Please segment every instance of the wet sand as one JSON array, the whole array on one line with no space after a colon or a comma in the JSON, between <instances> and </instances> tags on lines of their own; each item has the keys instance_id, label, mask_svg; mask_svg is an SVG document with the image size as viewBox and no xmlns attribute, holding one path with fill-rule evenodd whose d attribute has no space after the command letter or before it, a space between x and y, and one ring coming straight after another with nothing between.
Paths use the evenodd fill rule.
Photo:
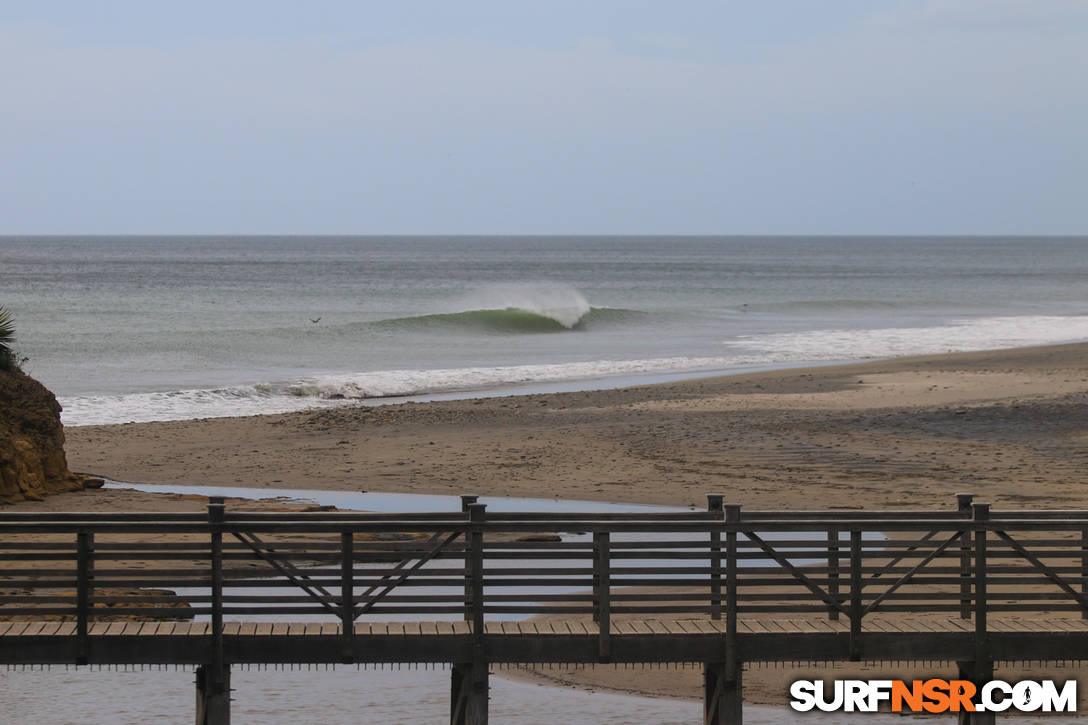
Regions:
<instances>
[{"instance_id":1,"label":"wet sand","mask_svg":"<svg viewBox=\"0 0 1088 725\"><path fill-rule=\"evenodd\" d=\"M755 508L951 508L956 492L969 491L999 507L1088 508L1088 343L1049 347L939 356L720 377L624 389L338 409L269 416L75 428L67 430L70 467L121 480L164 483L568 498L701 506L706 492L724 492L727 501ZM632 670L603 667L573 671L546 669L531 676L557 683L663 695L699 696L698 670ZM783 705L789 682L814 670L769 667L745 673L746 700ZM916 675L948 669L844 666L819 671L822 676ZM85 492L25 506L78 508L106 492ZM142 509L155 504L144 497L128 499L111 492L108 507ZM1074 670L1035 670L1034 674L1065 679Z\"/></svg>"}]
</instances>

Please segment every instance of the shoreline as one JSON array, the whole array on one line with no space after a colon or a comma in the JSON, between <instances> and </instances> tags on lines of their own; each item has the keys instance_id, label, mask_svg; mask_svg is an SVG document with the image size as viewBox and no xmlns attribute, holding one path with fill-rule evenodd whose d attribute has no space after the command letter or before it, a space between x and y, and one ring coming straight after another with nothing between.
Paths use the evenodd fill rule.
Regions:
<instances>
[{"instance_id":1,"label":"shoreline","mask_svg":"<svg viewBox=\"0 0 1088 725\"><path fill-rule=\"evenodd\" d=\"M468 389L410 395L392 395L353 399L317 398L299 398L317 402L316 405L290 410L238 415L197 416L189 418L171 418L155 420L83 424L65 424L66 429L103 426L257 417L358 407L378 407L411 403L453 402L483 399L585 392L593 392L661 385L680 382L772 372L857 364L896 358L868 358L855 360L817 361L802 363L784 363L670 372L666 371L620 374L595 378L591 377L529 383L513 383L478 389Z\"/></svg>"}]
</instances>

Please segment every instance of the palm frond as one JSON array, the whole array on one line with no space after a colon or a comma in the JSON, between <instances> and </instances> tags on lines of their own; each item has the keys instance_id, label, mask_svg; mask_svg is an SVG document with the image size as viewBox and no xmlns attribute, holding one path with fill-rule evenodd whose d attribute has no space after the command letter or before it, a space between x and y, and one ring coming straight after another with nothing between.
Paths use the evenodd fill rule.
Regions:
<instances>
[{"instance_id":1,"label":"palm frond","mask_svg":"<svg viewBox=\"0 0 1088 725\"><path fill-rule=\"evenodd\" d=\"M0 305L0 369L9 369L16 363L16 356L14 351L11 346L15 338L15 329L14 320L9 310Z\"/></svg>"},{"instance_id":2,"label":"palm frond","mask_svg":"<svg viewBox=\"0 0 1088 725\"><path fill-rule=\"evenodd\" d=\"M0 305L0 349L9 349L10 344L14 341L15 335L15 331L14 320L9 310Z\"/></svg>"}]
</instances>

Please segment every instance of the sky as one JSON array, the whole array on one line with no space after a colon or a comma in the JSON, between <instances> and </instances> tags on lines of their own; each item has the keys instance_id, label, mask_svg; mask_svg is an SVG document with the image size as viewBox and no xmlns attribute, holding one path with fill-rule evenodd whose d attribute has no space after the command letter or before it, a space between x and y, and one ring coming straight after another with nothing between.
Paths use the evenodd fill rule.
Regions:
<instances>
[{"instance_id":1,"label":"sky","mask_svg":"<svg viewBox=\"0 0 1088 725\"><path fill-rule=\"evenodd\" d=\"M0 234L1088 234L1088 0L670 0L489 0L145 2L35 0L0 3Z\"/></svg>"}]
</instances>

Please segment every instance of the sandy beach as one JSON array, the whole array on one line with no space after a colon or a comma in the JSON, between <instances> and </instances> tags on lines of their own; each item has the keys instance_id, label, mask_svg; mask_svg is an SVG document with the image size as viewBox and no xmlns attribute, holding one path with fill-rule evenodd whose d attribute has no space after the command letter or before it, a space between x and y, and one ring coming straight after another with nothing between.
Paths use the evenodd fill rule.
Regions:
<instances>
[{"instance_id":1,"label":"sandy beach","mask_svg":"<svg viewBox=\"0 0 1088 725\"><path fill-rule=\"evenodd\" d=\"M551 497L701 506L706 492L722 492L728 501L759 508L795 508L939 507L951 506L955 492L969 491L997 506L1088 508L1088 344L994 351L737 375L625 389L335 409L278 415L71 428L66 431L70 468L135 482Z\"/></svg>"},{"instance_id":2,"label":"sandy beach","mask_svg":"<svg viewBox=\"0 0 1088 725\"><path fill-rule=\"evenodd\" d=\"M724 492L726 500L757 508L811 508L950 507L956 492L969 491L999 507L1088 508L1088 343L745 374L623 389L338 409L267 416L72 428L66 432L70 467L125 481L288 488L553 497L700 506L707 492ZM602 668L511 673L568 685L661 695L698 697L701 673L695 669L637 670ZM747 701L782 705L789 682L810 672L822 676L909 676L943 669L843 665L830 669L756 668L746 674ZM195 508L201 502L182 497L103 490L67 494L19 506L25 510Z\"/></svg>"}]
</instances>

